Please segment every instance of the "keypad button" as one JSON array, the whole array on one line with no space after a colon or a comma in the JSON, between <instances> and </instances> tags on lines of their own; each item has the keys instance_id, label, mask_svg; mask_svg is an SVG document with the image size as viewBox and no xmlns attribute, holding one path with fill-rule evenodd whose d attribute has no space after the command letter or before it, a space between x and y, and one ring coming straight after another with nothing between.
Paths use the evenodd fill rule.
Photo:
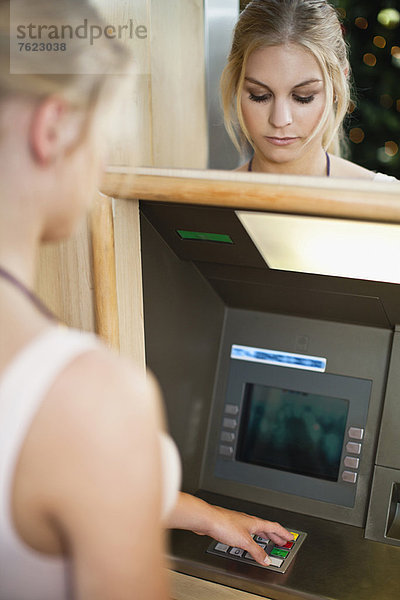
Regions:
<instances>
[{"instance_id":1,"label":"keypad button","mask_svg":"<svg viewBox=\"0 0 400 600\"><path fill-rule=\"evenodd\" d=\"M244 556L245 559L246 557L246 559L255 561L255 560L252 555L248 552L246 552Z\"/></svg>"},{"instance_id":2,"label":"keypad button","mask_svg":"<svg viewBox=\"0 0 400 600\"><path fill-rule=\"evenodd\" d=\"M270 555L271 565L272 566L276 566L274 567L280 568L283 562L284 562L283 559L271 556Z\"/></svg>"},{"instance_id":3,"label":"keypad button","mask_svg":"<svg viewBox=\"0 0 400 600\"><path fill-rule=\"evenodd\" d=\"M293 541L296 541L299 536L299 534L292 531L289 532L293 535Z\"/></svg>"},{"instance_id":4,"label":"keypad button","mask_svg":"<svg viewBox=\"0 0 400 600\"><path fill-rule=\"evenodd\" d=\"M233 456L233 447L229 446L221 445L219 447L219 454L222 455L230 457Z\"/></svg>"},{"instance_id":5,"label":"keypad button","mask_svg":"<svg viewBox=\"0 0 400 600\"><path fill-rule=\"evenodd\" d=\"M270 539L263 538L262 536L256 535L254 538L254 540L258 543L263 543L268 544L269 540Z\"/></svg>"},{"instance_id":6,"label":"keypad button","mask_svg":"<svg viewBox=\"0 0 400 600\"><path fill-rule=\"evenodd\" d=\"M362 440L363 438L364 433L364 429L355 427L350 427L348 431L348 433L349 437L353 439Z\"/></svg>"},{"instance_id":7,"label":"keypad button","mask_svg":"<svg viewBox=\"0 0 400 600\"><path fill-rule=\"evenodd\" d=\"M266 547L266 544L258 542L257 544L263 549L267 548Z\"/></svg>"},{"instance_id":8,"label":"keypad button","mask_svg":"<svg viewBox=\"0 0 400 600\"><path fill-rule=\"evenodd\" d=\"M230 546L219 542L215 546L215 550L226 553L228 551L229 547Z\"/></svg>"},{"instance_id":9,"label":"keypad button","mask_svg":"<svg viewBox=\"0 0 400 600\"><path fill-rule=\"evenodd\" d=\"M234 547L228 552L231 554L235 556L242 557L244 553L244 550L236 547Z\"/></svg>"},{"instance_id":10,"label":"keypad button","mask_svg":"<svg viewBox=\"0 0 400 600\"><path fill-rule=\"evenodd\" d=\"M231 404L226 404L225 407L225 414L236 415L238 414L239 410L239 406Z\"/></svg>"},{"instance_id":11,"label":"keypad button","mask_svg":"<svg viewBox=\"0 0 400 600\"><path fill-rule=\"evenodd\" d=\"M235 438L235 433L226 431L222 431L221 434L220 440L224 442L230 442L230 443L234 442Z\"/></svg>"},{"instance_id":12,"label":"keypad button","mask_svg":"<svg viewBox=\"0 0 400 600\"><path fill-rule=\"evenodd\" d=\"M228 418L226 416L223 420L223 427L226 429L235 429L237 426L237 420L232 418Z\"/></svg>"},{"instance_id":13,"label":"keypad button","mask_svg":"<svg viewBox=\"0 0 400 600\"><path fill-rule=\"evenodd\" d=\"M289 553L289 550L287 550L280 548L274 547L271 551L270 555L284 559L286 558Z\"/></svg>"},{"instance_id":14,"label":"keypad button","mask_svg":"<svg viewBox=\"0 0 400 600\"><path fill-rule=\"evenodd\" d=\"M348 442L346 445L346 450L348 453L355 454L360 454L361 452L361 444L352 442Z\"/></svg>"},{"instance_id":15,"label":"keypad button","mask_svg":"<svg viewBox=\"0 0 400 600\"><path fill-rule=\"evenodd\" d=\"M343 471L342 476L342 480L346 482L352 483L356 483L357 479L357 473L348 471Z\"/></svg>"},{"instance_id":16,"label":"keypad button","mask_svg":"<svg viewBox=\"0 0 400 600\"><path fill-rule=\"evenodd\" d=\"M290 541L285 544L286 545L280 546L280 548L284 548L289 550L293 547L294 543L293 541Z\"/></svg>"},{"instance_id":17,"label":"keypad button","mask_svg":"<svg viewBox=\"0 0 400 600\"><path fill-rule=\"evenodd\" d=\"M358 469L359 465L359 458L354 457L350 457L346 456L344 460L344 465L349 468L356 469Z\"/></svg>"}]
</instances>

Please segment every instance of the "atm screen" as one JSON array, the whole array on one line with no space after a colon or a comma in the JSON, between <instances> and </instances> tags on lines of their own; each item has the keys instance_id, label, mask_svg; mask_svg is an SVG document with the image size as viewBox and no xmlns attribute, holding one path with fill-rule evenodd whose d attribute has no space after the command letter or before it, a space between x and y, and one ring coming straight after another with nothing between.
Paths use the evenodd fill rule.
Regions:
<instances>
[{"instance_id":1,"label":"atm screen","mask_svg":"<svg viewBox=\"0 0 400 600\"><path fill-rule=\"evenodd\" d=\"M216 375L207 446L204 454L201 484L202 489L292 511L348 522L349 515L357 513L357 523L363 522L364 514L359 507L364 500L366 480L363 471L372 470L373 465L368 455L370 435L366 428L373 380L355 376L341 367L342 343L338 341L333 352L329 335L320 334L314 346L315 352L305 355L291 352L290 345L305 328L303 321L296 331L291 330L293 323L290 318L264 315L232 309L226 324ZM282 343L260 344L261 338L274 335L278 339L283 331Z\"/></svg>"},{"instance_id":2,"label":"atm screen","mask_svg":"<svg viewBox=\"0 0 400 600\"><path fill-rule=\"evenodd\" d=\"M349 406L349 402L343 399L250 383L246 383L245 389L242 415L236 457L238 461L331 481L338 480Z\"/></svg>"}]
</instances>

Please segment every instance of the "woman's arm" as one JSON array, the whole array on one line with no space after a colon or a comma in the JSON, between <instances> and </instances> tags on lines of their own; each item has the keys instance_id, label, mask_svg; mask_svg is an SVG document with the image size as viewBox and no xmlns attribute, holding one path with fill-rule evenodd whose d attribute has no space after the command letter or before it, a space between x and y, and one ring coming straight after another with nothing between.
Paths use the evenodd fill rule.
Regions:
<instances>
[{"instance_id":1,"label":"woman's arm","mask_svg":"<svg viewBox=\"0 0 400 600\"><path fill-rule=\"evenodd\" d=\"M268 521L242 513L211 505L196 497L185 493L180 493L177 503L167 522L169 528L187 529L199 534L208 535L221 542L246 550L261 564L269 564L270 560L265 552L252 538L253 533L269 539L281 546L293 539L293 535L277 523Z\"/></svg>"},{"instance_id":2,"label":"woman's arm","mask_svg":"<svg viewBox=\"0 0 400 600\"><path fill-rule=\"evenodd\" d=\"M96 350L78 358L65 369L43 402L31 428L23 455L22 473L29 473L29 498L35 498L35 506L28 509L34 514L30 521L41 524L26 542L44 552L51 539L57 554L62 550L71 563L73 597L79 600L139 599L144 600L166 600L168 596L164 560L165 546L161 519L160 458L157 398L154 388L128 364L104 350Z\"/></svg>"}]
</instances>

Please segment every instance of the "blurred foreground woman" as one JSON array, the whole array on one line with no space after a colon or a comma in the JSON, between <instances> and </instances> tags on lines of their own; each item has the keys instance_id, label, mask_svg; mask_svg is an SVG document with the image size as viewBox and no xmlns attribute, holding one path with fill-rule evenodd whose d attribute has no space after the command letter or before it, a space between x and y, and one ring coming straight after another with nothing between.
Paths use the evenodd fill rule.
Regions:
<instances>
[{"instance_id":1,"label":"blurred foreground woman","mask_svg":"<svg viewBox=\"0 0 400 600\"><path fill-rule=\"evenodd\" d=\"M106 349L96 337L59 326L33 293L35 255L41 242L63 239L74 231L99 185L103 162L104 126L118 79L111 76L131 60L124 47L117 40L97 39L95 55L87 55L88 39L58 57L66 74L39 74L28 66L35 57L27 52L24 76L9 73L10 26L8 1L0 0L0 170L1 176L0 219L0 600L118 599L161 600L168 598L164 560L163 527L188 528L250 551L259 562L270 561L250 535L259 532L282 544L293 537L280 525L209 505L187 494L178 494L180 463L173 441L161 431L159 393L152 378L145 378L140 369ZM100 22L87 0L35 0L34 10L49 23L64 24L79 19ZM31 0L11 0L22 16L32 5Z\"/></svg>"}]
</instances>

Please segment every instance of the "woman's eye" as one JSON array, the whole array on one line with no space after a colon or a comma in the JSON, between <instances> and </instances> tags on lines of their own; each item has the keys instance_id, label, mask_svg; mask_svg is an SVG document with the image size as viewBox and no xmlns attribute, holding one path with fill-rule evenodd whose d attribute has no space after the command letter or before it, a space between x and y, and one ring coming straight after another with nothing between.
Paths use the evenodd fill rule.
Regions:
<instances>
[{"instance_id":1,"label":"woman's eye","mask_svg":"<svg viewBox=\"0 0 400 600\"><path fill-rule=\"evenodd\" d=\"M307 104L313 101L315 97L314 95L306 96L305 97L303 96L294 95L294 97L295 101L296 101L303 104Z\"/></svg>"},{"instance_id":2,"label":"woman's eye","mask_svg":"<svg viewBox=\"0 0 400 600\"><path fill-rule=\"evenodd\" d=\"M270 99L271 95L272 94L256 95L250 92L249 99L255 102L265 102Z\"/></svg>"}]
</instances>

